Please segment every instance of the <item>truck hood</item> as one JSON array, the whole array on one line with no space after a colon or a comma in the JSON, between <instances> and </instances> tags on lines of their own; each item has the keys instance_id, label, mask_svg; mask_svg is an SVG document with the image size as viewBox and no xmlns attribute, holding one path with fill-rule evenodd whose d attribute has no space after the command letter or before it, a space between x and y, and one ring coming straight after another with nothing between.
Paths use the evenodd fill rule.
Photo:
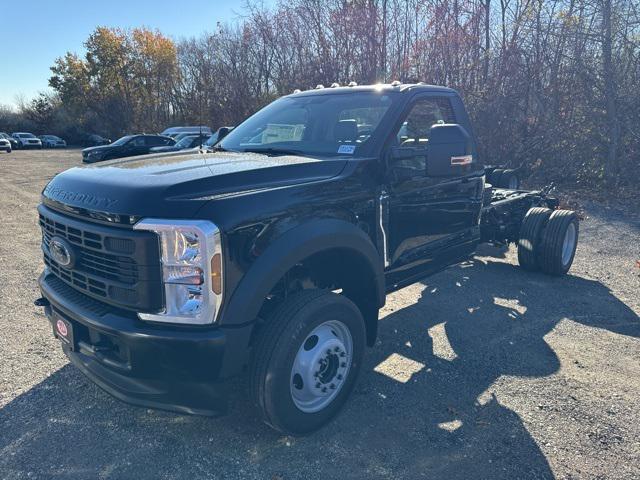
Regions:
<instances>
[{"instance_id":1,"label":"truck hood","mask_svg":"<svg viewBox=\"0 0 640 480\"><path fill-rule=\"evenodd\" d=\"M281 156L271 157L259 154L221 152L204 154L178 152L126 158L88 166L72 168L57 175L45 188L43 195L47 201L78 209L141 217L192 218L200 207L217 195L240 193L325 180L338 175L348 162L343 159L331 159L321 160L298 156Z\"/></svg>"}]
</instances>

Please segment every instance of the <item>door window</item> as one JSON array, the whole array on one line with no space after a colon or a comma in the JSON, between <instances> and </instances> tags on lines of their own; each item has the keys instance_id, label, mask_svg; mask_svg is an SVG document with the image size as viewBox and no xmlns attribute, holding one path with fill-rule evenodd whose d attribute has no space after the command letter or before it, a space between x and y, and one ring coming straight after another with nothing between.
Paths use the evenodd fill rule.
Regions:
<instances>
[{"instance_id":1,"label":"door window","mask_svg":"<svg viewBox=\"0 0 640 480\"><path fill-rule=\"evenodd\" d=\"M167 142L165 138L154 136L149 136L145 137L146 146L150 147L159 146L163 146L167 144Z\"/></svg>"},{"instance_id":2,"label":"door window","mask_svg":"<svg viewBox=\"0 0 640 480\"><path fill-rule=\"evenodd\" d=\"M426 172L426 155L424 149L428 143L431 127L436 124L455 123L455 117L449 99L442 97L434 97L417 100L411 108L396 134L395 145L404 148L419 148L415 156L395 161L395 167L410 170L414 176L424 176Z\"/></svg>"},{"instance_id":3,"label":"door window","mask_svg":"<svg viewBox=\"0 0 640 480\"><path fill-rule=\"evenodd\" d=\"M397 137L398 144L402 146L414 146L425 145L428 141L431 126L436 124L455 123L455 119L450 102L447 98L439 97L419 100L414 104L398 132Z\"/></svg>"},{"instance_id":4,"label":"door window","mask_svg":"<svg viewBox=\"0 0 640 480\"><path fill-rule=\"evenodd\" d=\"M140 136L136 137L134 137L128 144L129 146L134 147L140 147L145 145L145 142L144 137Z\"/></svg>"}]
</instances>

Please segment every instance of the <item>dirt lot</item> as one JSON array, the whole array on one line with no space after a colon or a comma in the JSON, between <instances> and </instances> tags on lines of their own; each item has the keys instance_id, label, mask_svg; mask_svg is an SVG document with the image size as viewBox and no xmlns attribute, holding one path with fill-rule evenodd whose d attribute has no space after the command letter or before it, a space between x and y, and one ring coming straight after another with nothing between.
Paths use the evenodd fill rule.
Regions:
<instances>
[{"instance_id":1,"label":"dirt lot","mask_svg":"<svg viewBox=\"0 0 640 480\"><path fill-rule=\"evenodd\" d=\"M259 423L241 394L235 395L230 416L216 419L183 416L128 406L102 392L68 364L41 311L31 304L38 295L36 280L41 270L40 237L35 210L42 187L55 173L80 163L79 151L18 151L0 159L0 478L229 478L292 479L377 478L402 479L640 478L640 268L640 224L637 205L634 217L594 205L586 205L579 249L570 276L557 279L526 273L516 266L514 252L484 251L480 257L391 295L381 316L379 345L368 352L366 364L353 398L335 423L307 438L282 437Z\"/></svg>"}]
</instances>

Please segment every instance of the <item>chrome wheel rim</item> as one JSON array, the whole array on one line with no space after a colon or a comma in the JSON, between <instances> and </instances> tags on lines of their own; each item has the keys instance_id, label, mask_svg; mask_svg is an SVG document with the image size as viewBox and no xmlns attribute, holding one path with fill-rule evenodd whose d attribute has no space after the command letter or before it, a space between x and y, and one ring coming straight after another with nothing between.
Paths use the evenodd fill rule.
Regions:
<instances>
[{"instance_id":1,"label":"chrome wheel rim","mask_svg":"<svg viewBox=\"0 0 640 480\"><path fill-rule=\"evenodd\" d=\"M574 223L570 223L565 233L562 249L562 261L563 265L567 265L571 259L573 252L575 248L576 238L576 228Z\"/></svg>"},{"instance_id":2,"label":"chrome wheel rim","mask_svg":"<svg viewBox=\"0 0 640 480\"><path fill-rule=\"evenodd\" d=\"M352 362L353 344L351 333L345 324L336 320L330 320L314 328L306 337L299 348L291 369L290 382L290 390L292 399L297 408L306 413L314 413L323 409L331 403L339 393L346 382Z\"/></svg>"}]
</instances>

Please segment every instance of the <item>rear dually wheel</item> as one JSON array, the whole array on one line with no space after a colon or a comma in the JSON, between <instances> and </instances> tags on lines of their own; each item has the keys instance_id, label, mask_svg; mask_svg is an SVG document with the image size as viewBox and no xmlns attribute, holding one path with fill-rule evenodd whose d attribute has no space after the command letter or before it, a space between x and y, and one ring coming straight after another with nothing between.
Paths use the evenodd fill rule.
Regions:
<instances>
[{"instance_id":1,"label":"rear dually wheel","mask_svg":"<svg viewBox=\"0 0 640 480\"><path fill-rule=\"evenodd\" d=\"M570 268L574 258L577 246L578 240L579 227L578 218L575 212L568 210L555 210L549 218L543 235L538 253L537 261L540 268L543 272L552 275L565 275Z\"/></svg>"},{"instance_id":2,"label":"rear dually wheel","mask_svg":"<svg viewBox=\"0 0 640 480\"><path fill-rule=\"evenodd\" d=\"M525 216L521 226L519 237L517 252L519 265L526 270L535 271L539 269L537 258L543 230L553 211L548 208L540 207L530 208Z\"/></svg>"}]
</instances>

